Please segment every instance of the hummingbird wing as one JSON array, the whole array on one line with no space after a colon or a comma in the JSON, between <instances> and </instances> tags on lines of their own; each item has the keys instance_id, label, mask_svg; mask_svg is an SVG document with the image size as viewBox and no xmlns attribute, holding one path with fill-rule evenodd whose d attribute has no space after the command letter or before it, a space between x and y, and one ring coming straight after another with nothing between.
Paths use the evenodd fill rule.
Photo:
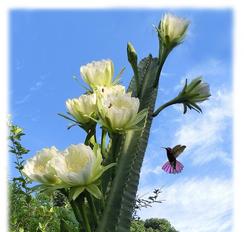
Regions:
<instances>
[{"instance_id":1,"label":"hummingbird wing","mask_svg":"<svg viewBox=\"0 0 244 232\"><path fill-rule=\"evenodd\" d=\"M176 145L176 146L172 148L172 153L175 158L176 158L185 150L186 146L184 145Z\"/></svg>"}]
</instances>

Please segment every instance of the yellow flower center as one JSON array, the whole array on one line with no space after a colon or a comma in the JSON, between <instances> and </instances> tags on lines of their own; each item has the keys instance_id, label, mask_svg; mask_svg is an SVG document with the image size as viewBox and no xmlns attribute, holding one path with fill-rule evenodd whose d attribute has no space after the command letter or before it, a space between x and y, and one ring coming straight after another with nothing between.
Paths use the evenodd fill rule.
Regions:
<instances>
[{"instance_id":1,"label":"yellow flower center","mask_svg":"<svg viewBox=\"0 0 244 232\"><path fill-rule=\"evenodd\" d=\"M86 166L89 161L89 160L88 156L84 154L82 155L80 155L72 154L67 161L67 165L68 169L72 172L78 172Z\"/></svg>"}]
</instances>

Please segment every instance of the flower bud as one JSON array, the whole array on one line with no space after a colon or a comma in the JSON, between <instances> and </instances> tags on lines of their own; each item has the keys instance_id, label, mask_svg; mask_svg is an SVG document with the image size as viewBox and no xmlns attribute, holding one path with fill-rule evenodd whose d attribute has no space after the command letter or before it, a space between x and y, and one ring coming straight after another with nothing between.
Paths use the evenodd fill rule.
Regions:
<instances>
[{"instance_id":1,"label":"flower bud","mask_svg":"<svg viewBox=\"0 0 244 232\"><path fill-rule=\"evenodd\" d=\"M37 153L34 157L27 160L22 171L25 175L29 177L31 180L39 182L46 185L55 185L60 183L60 179L57 177L55 169L52 166L52 159L60 155L57 150L54 146L50 148L45 148L38 152Z\"/></svg>"},{"instance_id":2,"label":"flower bud","mask_svg":"<svg viewBox=\"0 0 244 232\"><path fill-rule=\"evenodd\" d=\"M137 66L137 54L132 44L129 42L127 45L127 52L128 60L132 66Z\"/></svg>"},{"instance_id":3,"label":"flower bud","mask_svg":"<svg viewBox=\"0 0 244 232\"><path fill-rule=\"evenodd\" d=\"M165 14L164 18L162 19L161 19L158 30L158 34L161 42L162 42L164 46L168 48L172 48L182 42L186 34L187 29L189 25L189 21L185 19L169 14Z\"/></svg>"},{"instance_id":4,"label":"flower bud","mask_svg":"<svg viewBox=\"0 0 244 232\"><path fill-rule=\"evenodd\" d=\"M83 95L82 94L79 98L69 99L66 102L66 107L69 113L79 122L83 124L87 123L91 120L89 116L96 113L96 95L94 94L85 95L87 94Z\"/></svg>"},{"instance_id":5,"label":"flower bud","mask_svg":"<svg viewBox=\"0 0 244 232\"><path fill-rule=\"evenodd\" d=\"M112 84L112 78L114 74L114 68L113 64L111 60L103 60L99 61L94 61L91 63L86 64L88 65L82 66L80 68L80 72L82 76L84 81L93 89L97 87L98 86L111 86Z\"/></svg>"},{"instance_id":6,"label":"flower bud","mask_svg":"<svg viewBox=\"0 0 244 232\"><path fill-rule=\"evenodd\" d=\"M184 106L184 113L186 113L187 109L187 108L196 110L198 112L202 112L201 108L195 103L197 103L202 102L206 100L211 96L210 91L209 85L208 84L203 82L202 77L198 77L198 78L193 79L189 85L187 83L187 79L183 89L177 98L179 98L181 102Z\"/></svg>"}]
</instances>

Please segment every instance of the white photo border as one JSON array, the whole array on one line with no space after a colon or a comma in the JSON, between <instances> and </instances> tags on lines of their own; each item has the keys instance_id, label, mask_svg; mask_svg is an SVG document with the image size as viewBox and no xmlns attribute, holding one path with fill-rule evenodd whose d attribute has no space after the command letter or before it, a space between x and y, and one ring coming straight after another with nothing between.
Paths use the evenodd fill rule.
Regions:
<instances>
[{"instance_id":1,"label":"white photo border","mask_svg":"<svg viewBox=\"0 0 244 232\"><path fill-rule=\"evenodd\" d=\"M9 98L8 93L9 71L9 21L8 23L9 12L13 9L102 9L139 9L155 9L159 8L178 9L222 9L227 8L233 10L234 23L233 30L233 92L234 100L233 98L234 113L233 153L234 163L233 171L234 177L234 219L233 232L243 231L244 225L243 214L244 216L244 154L243 150L244 136L243 134L244 130L244 105L242 101L244 98L244 77L243 73L244 51L244 27L241 22L244 22L244 13L241 6L241 1L221 0L173 0L163 1L155 0L147 1L129 0L117 1L113 0L105 1L97 0L83 1L75 0L2 0L0 4L0 27L1 31L0 42L0 52L1 66L0 70L1 82L0 100L1 98L0 131L0 143L1 150L0 159L0 175L1 191L0 204L1 208L0 215L1 220L0 227L1 232L8 231L8 203L7 182L8 156L6 139L7 137L7 125L6 123L8 111L8 105Z\"/></svg>"}]
</instances>

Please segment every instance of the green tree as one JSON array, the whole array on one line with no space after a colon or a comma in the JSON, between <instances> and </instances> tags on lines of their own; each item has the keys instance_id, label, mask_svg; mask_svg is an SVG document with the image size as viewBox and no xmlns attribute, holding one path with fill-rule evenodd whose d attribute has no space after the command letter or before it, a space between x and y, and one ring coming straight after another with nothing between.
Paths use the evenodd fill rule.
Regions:
<instances>
[{"instance_id":1,"label":"green tree","mask_svg":"<svg viewBox=\"0 0 244 232\"><path fill-rule=\"evenodd\" d=\"M136 220L132 221L132 222L130 230L132 232L146 232L144 225L144 221L140 220Z\"/></svg>"},{"instance_id":2,"label":"green tree","mask_svg":"<svg viewBox=\"0 0 244 232\"><path fill-rule=\"evenodd\" d=\"M152 219L146 219L145 221L141 220L136 220L132 221L131 227L130 230L132 232L178 232L170 223L168 220L164 219L154 218L150 218Z\"/></svg>"},{"instance_id":3,"label":"green tree","mask_svg":"<svg viewBox=\"0 0 244 232\"><path fill-rule=\"evenodd\" d=\"M61 207L56 206L55 201L55 196L49 196L43 193L38 193L32 196L27 203L25 195L20 192L18 188L14 183L9 183L10 192L10 206L9 231L14 232L36 232L34 231L43 232L57 232L61 231L63 232L67 232L71 231L78 232L78 225L71 209L67 203ZM65 225L63 227L68 229L62 231L60 228L61 223Z\"/></svg>"},{"instance_id":4,"label":"green tree","mask_svg":"<svg viewBox=\"0 0 244 232\"><path fill-rule=\"evenodd\" d=\"M18 172L18 176L14 177L9 183L9 198L10 202L9 223L9 231L14 232L60 232L78 231L78 225L70 206L64 197L58 192L53 193L51 196L43 193L34 193L30 186L31 182L22 174L23 164L25 159L22 157L30 151L23 147L21 143L22 136L25 136L23 129L9 122L9 152L15 156L15 168Z\"/></svg>"},{"instance_id":5,"label":"green tree","mask_svg":"<svg viewBox=\"0 0 244 232\"><path fill-rule=\"evenodd\" d=\"M147 232L151 231L147 229L153 229L153 231L158 232L177 232L177 230L173 227L171 225L169 221L165 219L156 218L152 218L150 219L146 219L144 225L145 229L146 227L146 232Z\"/></svg>"}]
</instances>

